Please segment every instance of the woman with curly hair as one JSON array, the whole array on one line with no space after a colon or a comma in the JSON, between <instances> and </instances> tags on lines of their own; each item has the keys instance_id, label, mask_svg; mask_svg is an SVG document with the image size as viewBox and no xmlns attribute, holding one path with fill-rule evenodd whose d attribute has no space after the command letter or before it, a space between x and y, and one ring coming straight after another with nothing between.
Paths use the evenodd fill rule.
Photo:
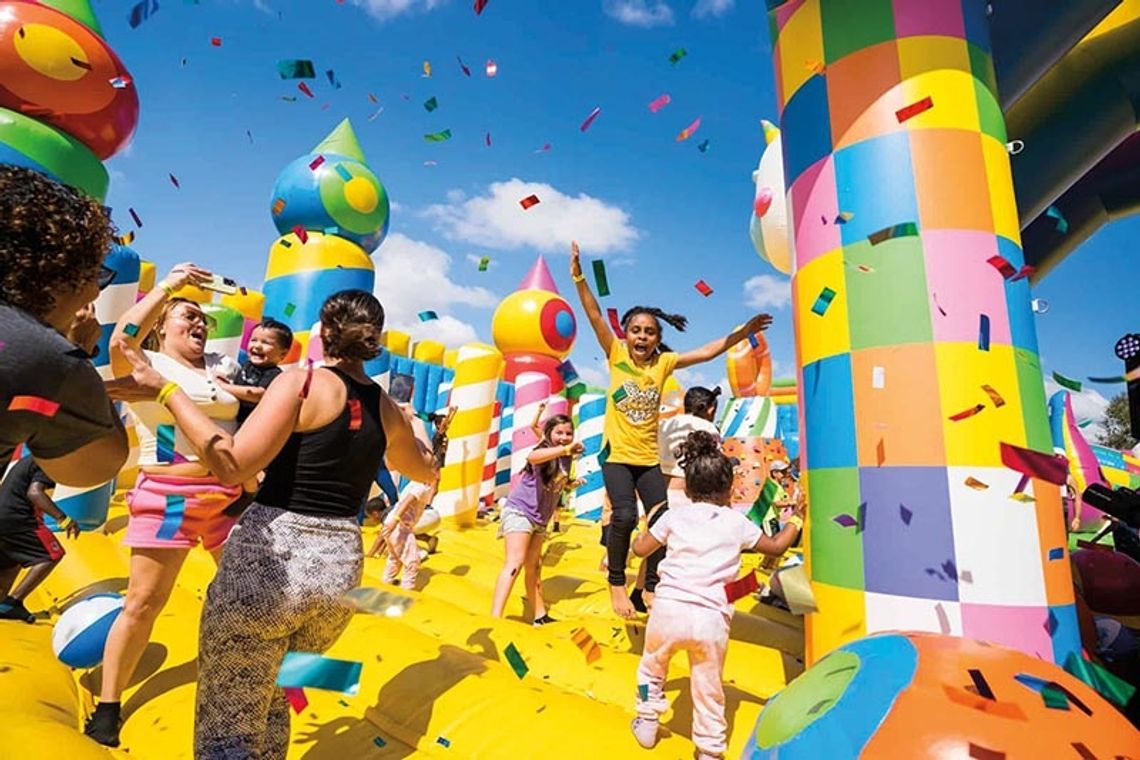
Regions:
<instances>
[{"instance_id":1,"label":"woman with curly hair","mask_svg":"<svg viewBox=\"0 0 1140 760\"><path fill-rule=\"evenodd\" d=\"M285 758L289 739L289 708L284 692L274 684L284 655L290 651L323 652L346 628L354 610L343 597L360 583L363 566L361 535L356 518L382 460L416 482L434 482L446 443L446 423L440 423L432 449L417 439L407 414L367 376L363 364L379 354L385 312L375 297L365 291L347 290L332 295L322 306L320 332L326 364L319 369L294 369L277 377L236 435L211 420L186 390L162 375L131 345L120 347L133 364L134 398L154 398L172 414L187 442L223 483L238 486L263 469L266 474L254 501L233 530L205 602L200 630L194 756L200 760L219 758Z\"/></svg>"},{"instance_id":2,"label":"woman with curly hair","mask_svg":"<svg viewBox=\"0 0 1140 760\"><path fill-rule=\"evenodd\" d=\"M106 212L99 204L33 170L0 163L0 342L0 471L7 463L22 442L53 481L76 486L94 486L112 479L126 460L129 449L126 433L99 376L88 359L99 332L89 305L116 274L102 263L111 246L113 231Z\"/></svg>"}]
</instances>

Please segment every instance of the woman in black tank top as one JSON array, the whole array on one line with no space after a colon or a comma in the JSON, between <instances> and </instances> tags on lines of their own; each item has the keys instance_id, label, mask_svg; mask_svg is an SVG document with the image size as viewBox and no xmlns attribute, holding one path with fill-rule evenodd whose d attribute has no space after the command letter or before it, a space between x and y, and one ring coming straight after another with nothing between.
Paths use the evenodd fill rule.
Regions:
<instances>
[{"instance_id":1,"label":"woman in black tank top","mask_svg":"<svg viewBox=\"0 0 1140 760\"><path fill-rule=\"evenodd\" d=\"M446 444L446 431L437 433L436 450L416 437L407 415L365 373L363 363L379 354L384 312L374 295L350 289L331 296L321 308L321 332L326 364L320 369L293 369L275 379L245 424L232 437L216 427L177 386L172 387L137 353L129 352L137 394L164 402L200 455L222 482L240 484L264 469L265 477L254 502L231 533L215 578L208 591L201 623L195 738L195 758L285 758L289 733L289 707L283 690L274 686L283 656L290 651L321 652L328 648L345 628L354 612L342 597L359 584L363 567L362 546L356 517L382 461L416 481L432 483L438 476L438 453Z\"/></svg>"}]
</instances>

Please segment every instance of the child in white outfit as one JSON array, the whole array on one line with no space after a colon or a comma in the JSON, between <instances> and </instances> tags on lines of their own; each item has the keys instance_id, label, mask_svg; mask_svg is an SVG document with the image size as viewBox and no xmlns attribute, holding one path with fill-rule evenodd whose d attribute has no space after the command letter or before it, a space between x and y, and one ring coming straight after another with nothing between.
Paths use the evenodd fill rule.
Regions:
<instances>
[{"instance_id":1,"label":"child in white outfit","mask_svg":"<svg viewBox=\"0 0 1140 760\"><path fill-rule=\"evenodd\" d=\"M420 564L420 550L413 530L436 493L436 484L413 483L387 517L377 542L385 540L388 546L388 552L383 579L384 583L393 584L400 575L400 586L404 589L414 590Z\"/></svg>"},{"instance_id":2,"label":"child in white outfit","mask_svg":"<svg viewBox=\"0 0 1140 760\"><path fill-rule=\"evenodd\" d=\"M659 716L669 708L663 689L672 655L685 650L689 656L693 710L692 737L700 758L723 758L727 743L727 728L724 712L723 669L733 608L725 586L738 578L742 549L753 549L766 554L781 556L799 535L803 520L794 514L779 535L768 537L743 515L729 508L734 464L721 452L718 438L705 431L692 432L679 448L689 504L673 507L635 540L632 551L643 558L664 545L669 551L660 565L655 603L646 632L646 641L638 671L637 717L631 726L639 744L648 749L657 743Z\"/></svg>"}]
</instances>

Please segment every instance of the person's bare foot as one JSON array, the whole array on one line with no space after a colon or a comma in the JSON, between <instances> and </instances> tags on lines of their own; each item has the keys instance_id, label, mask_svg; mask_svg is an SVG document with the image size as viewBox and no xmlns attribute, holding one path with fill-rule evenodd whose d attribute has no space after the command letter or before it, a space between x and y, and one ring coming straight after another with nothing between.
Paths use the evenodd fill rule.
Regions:
<instances>
[{"instance_id":1,"label":"person's bare foot","mask_svg":"<svg viewBox=\"0 0 1140 760\"><path fill-rule=\"evenodd\" d=\"M636 615L636 611L630 599L628 592L624 585L610 585L611 603L615 614L624 619L631 619Z\"/></svg>"}]
</instances>

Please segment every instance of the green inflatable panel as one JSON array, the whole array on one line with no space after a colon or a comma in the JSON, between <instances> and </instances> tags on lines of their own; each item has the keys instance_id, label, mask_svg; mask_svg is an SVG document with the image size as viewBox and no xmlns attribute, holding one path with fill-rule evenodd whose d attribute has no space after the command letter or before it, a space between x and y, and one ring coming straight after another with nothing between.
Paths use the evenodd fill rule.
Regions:
<instances>
[{"instance_id":1,"label":"green inflatable panel","mask_svg":"<svg viewBox=\"0 0 1140 760\"><path fill-rule=\"evenodd\" d=\"M0 162L35 169L67 185L74 187L102 203L105 199L109 183L107 170L93 152L81 143L59 130L10 110L0 108Z\"/></svg>"}]
</instances>

